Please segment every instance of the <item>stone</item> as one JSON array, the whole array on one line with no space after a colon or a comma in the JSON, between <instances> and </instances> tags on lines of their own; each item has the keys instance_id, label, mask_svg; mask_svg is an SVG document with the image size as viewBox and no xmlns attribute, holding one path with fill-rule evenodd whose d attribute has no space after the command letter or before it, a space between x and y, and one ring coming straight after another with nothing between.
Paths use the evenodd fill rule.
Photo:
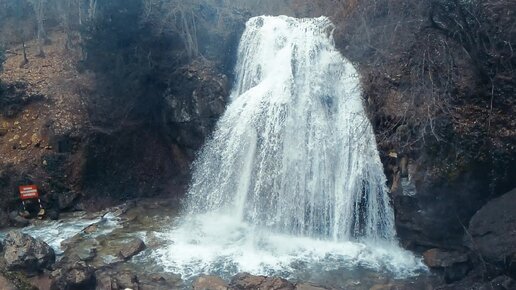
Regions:
<instances>
[{"instance_id":1,"label":"stone","mask_svg":"<svg viewBox=\"0 0 516 290\"><path fill-rule=\"evenodd\" d=\"M9 213L9 220L12 225L16 227L24 227L29 225L31 223L27 219L19 215L17 211L13 211Z\"/></svg>"},{"instance_id":2,"label":"stone","mask_svg":"<svg viewBox=\"0 0 516 290\"><path fill-rule=\"evenodd\" d=\"M146 247L145 243L140 239L139 238L135 238L125 245L122 248L119 253L119 256L125 260L127 260L131 258L144 250Z\"/></svg>"},{"instance_id":3,"label":"stone","mask_svg":"<svg viewBox=\"0 0 516 290\"><path fill-rule=\"evenodd\" d=\"M299 283L301 284L296 284L295 289L298 290L326 290L329 289L321 286L317 286L312 284L306 283Z\"/></svg>"},{"instance_id":4,"label":"stone","mask_svg":"<svg viewBox=\"0 0 516 290\"><path fill-rule=\"evenodd\" d=\"M469 258L467 253L462 253L454 251L447 251L435 248L424 252L423 255L424 261L426 265L432 268L444 268L449 267L455 264L468 262Z\"/></svg>"},{"instance_id":5,"label":"stone","mask_svg":"<svg viewBox=\"0 0 516 290\"><path fill-rule=\"evenodd\" d=\"M468 232L465 238L466 245L474 252L478 252L487 261L493 263L505 263L506 259L516 254L516 188L498 198L492 200L475 213L469 224Z\"/></svg>"},{"instance_id":6,"label":"stone","mask_svg":"<svg viewBox=\"0 0 516 290\"><path fill-rule=\"evenodd\" d=\"M95 232L98 231L98 224L96 223L94 224L92 224L84 228L83 231L86 234L90 234Z\"/></svg>"},{"instance_id":7,"label":"stone","mask_svg":"<svg viewBox=\"0 0 516 290\"><path fill-rule=\"evenodd\" d=\"M99 270L95 272L96 284L96 290L112 290L117 289L113 287L114 281L113 281L109 272Z\"/></svg>"},{"instance_id":8,"label":"stone","mask_svg":"<svg viewBox=\"0 0 516 290\"><path fill-rule=\"evenodd\" d=\"M231 289L241 290L252 289L285 290L294 290L295 288L293 284L284 279L277 277L255 276L248 273L241 273L234 276L231 281L230 286Z\"/></svg>"},{"instance_id":9,"label":"stone","mask_svg":"<svg viewBox=\"0 0 516 290\"><path fill-rule=\"evenodd\" d=\"M126 288L133 289L137 289L139 288L138 277L133 273L129 272L125 272L119 273L116 277L117 285L122 289L128 289Z\"/></svg>"},{"instance_id":10,"label":"stone","mask_svg":"<svg viewBox=\"0 0 516 290\"><path fill-rule=\"evenodd\" d=\"M516 289L516 281L508 276L503 275L497 277L492 280L487 284L480 288L482 290L489 290L496 289L505 290Z\"/></svg>"},{"instance_id":11,"label":"stone","mask_svg":"<svg viewBox=\"0 0 516 290\"><path fill-rule=\"evenodd\" d=\"M87 289L93 289L95 283L94 270L84 262L80 261L79 262L75 261L76 262L67 263L59 265L59 267L56 271L52 272L52 281L50 289L53 290L64 290Z\"/></svg>"},{"instance_id":12,"label":"stone","mask_svg":"<svg viewBox=\"0 0 516 290\"><path fill-rule=\"evenodd\" d=\"M64 192L58 195L58 205L60 210L64 210L73 207L78 196L78 193L72 191L70 192Z\"/></svg>"},{"instance_id":13,"label":"stone","mask_svg":"<svg viewBox=\"0 0 516 290\"><path fill-rule=\"evenodd\" d=\"M4 256L6 263L7 269L15 271L20 270L25 271L28 273L33 273L38 272L44 269L48 269L55 261L55 254L53 249L48 244L41 240L32 237L23 233L15 231L10 231L5 238L5 247Z\"/></svg>"},{"instance_id":14,"label":"stone","mask_svg":"<svg viewBox=\"0 0 516 290\"><path fill-rule=\"evenodd\" d=\"M227 284L222 278L215 276L202 275L195 279L193 283L193 290L225 290L229 289Z\"/></svg>"},{"instance_id":15,"label":"stone","mask_svg":"<svg viewBox=\"0 0 516 290\"><path fill-rule=\"evenodd\" d=\"M1 274L0 275L0 289L5 290L17 290L17 287Z\"/></svg>"},{"instance_id":16,"label":"stone","mask_svg":"<svg viewBox=\"0 0 516 290\"><path fill-rule=\"evenodd\" d=\"M38 134L34 133L33 135L32 133L31 139L31 143L35 145L35 146L39 146L41 143L41 139Z\"/></svg>"},{"instance_id":17,"label":"stone","mask_svg":"<svg viewBox=\"0 0 516 290\"><path fill-rule=\"evenodd\" d=\"M440 249L435 248L425 251L423 254L424 261L426 265L430 267L443 273L444 274L444 278L447 283L451 283L463 279L468 273L472 268L468 254L463 252L455 251L448 251Z\"/></svg>"}]
</instances>

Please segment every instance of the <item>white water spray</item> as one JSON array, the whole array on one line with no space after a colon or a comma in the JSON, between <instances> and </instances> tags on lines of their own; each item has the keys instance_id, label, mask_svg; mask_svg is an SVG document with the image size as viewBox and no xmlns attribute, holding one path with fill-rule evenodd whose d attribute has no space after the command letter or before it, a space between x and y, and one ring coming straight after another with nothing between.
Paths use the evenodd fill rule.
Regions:
<instances>
[{"instance_id":1,"label":"white water spray","mask_svg":"<svg viewBox=\"0 0 516 290\"><path fill-rule=\"evenodd\" d=\"M416 268L420 265L410 254L399 249L395 244L394 218L385 186L385 178L377 150L375 137L363 107L359 79L353 65L336 50L332 36L333 26L327 18L303 19L261 16L249 20L240 44L236 69L236 81L227 110L220 120L212 138L206 144L194 165L193 181L189 190L187 212L181 225L170 234L172 245L158 253L170 269L188 276L206 272L225 272L248 271L259 273L270 271L292 271L291 264L300 260L318 263L333 255L348 266L355 263L398 271L402 268ZM369 249L363 244L371 241L389 246L381 249Z\"/></svg>"},{"instance_id":2,"label":"white water spray","mask_svg":"<svg viewBox=\"0 0 516 290\"><path fill-rule=\"evenodd\" d=\"M218 124L213 138L206 145L195 165L192 185L189 191L189 209L191 213L203 213L212 211L231 212L237 219L281 233L342 241L358 237L388 240L394 238L393 213L389 205L383 170L376 147L375 137L362 105L360 85L356 70L335 48L331 34L333 27L328 18L298 19L283 17L258 17L250 20L241 41L236 72L236 85L232 93L230 105Z\"/></svg>"}]
</instances>

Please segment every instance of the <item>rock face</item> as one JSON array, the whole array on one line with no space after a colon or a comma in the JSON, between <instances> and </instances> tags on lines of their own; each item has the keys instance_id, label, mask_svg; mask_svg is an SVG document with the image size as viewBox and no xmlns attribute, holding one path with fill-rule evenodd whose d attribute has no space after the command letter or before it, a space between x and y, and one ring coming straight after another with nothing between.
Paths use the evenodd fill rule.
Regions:
<instances>
[{"instance_id":1,"label":"rock face","mask_svg":"<svg viewBox=\"0 0 516 290\"><path fill-rule=\"evenodd\" d=\"M53 249L49 245L26 234L14 231L8 233L5 240L5 250L4 257L6 261L6 265L9 270L19 270L26 271L30 273L34 273L49 267L55 262L55 254Z\"/></svg>"},{"instance_id":2,"label":"rock face","mask_svg":"<svg viewBox=\"0 0 516 290\"><path fill-rule=\"evenodd\" d=\"M512 259L516 254L516 189L513 190L496 199L492 200L478 211L473 217L470 222L468 231L470 236L466 236L466 243L474 252L478 251L488 262L499 263Z\"/></svg>"},{"instance_id":3,"label":"rock face","mask_svg":"<svg viewBox=\"0 0 516 290\"><path fill-rule=\"evenodd\" d=\"M165 100L164 114L163 117L164 124L167 128L167 136L172 141L182 147L195 149L200 147L204 142L205 137L210 134L219 116L224 112L228 93L228 82L227 77L223 74L217 73L217 70L208 62L195 61L178 70L175 77L177 86L171 86L164 96Z\"/></svg>"}]
</instances>

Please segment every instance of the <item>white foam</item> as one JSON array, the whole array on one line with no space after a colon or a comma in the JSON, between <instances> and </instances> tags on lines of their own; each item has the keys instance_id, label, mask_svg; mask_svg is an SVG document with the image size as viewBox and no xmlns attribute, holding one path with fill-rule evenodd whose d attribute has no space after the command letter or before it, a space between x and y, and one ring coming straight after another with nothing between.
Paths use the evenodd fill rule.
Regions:
<instances>
[{"instance_id":1,"label":"white foam","mask_svg":"<svg viewBox=\"0 0 516 290\"><path fill-rule=\"evenodd\" d=\"M228 277L239 272L248 272L258 275L280 274L287 278L294 277L299 270L297 265L304 265L302 270L323 271L328 271L340 269L351 269L359 267L387 273L396 277L405 277L415 275L426 268L421 261L412 254L391 243L342 241L338 242L301 237L263 231L244 222L235 221L234 216L212 213L201 215L191 216L180 222L180 226L169 232L161 234L160 237L171 242L153 253L153 258L168 271L180 274L185 280L202 273L217 274Z\"/></svg>"}]
</instances>

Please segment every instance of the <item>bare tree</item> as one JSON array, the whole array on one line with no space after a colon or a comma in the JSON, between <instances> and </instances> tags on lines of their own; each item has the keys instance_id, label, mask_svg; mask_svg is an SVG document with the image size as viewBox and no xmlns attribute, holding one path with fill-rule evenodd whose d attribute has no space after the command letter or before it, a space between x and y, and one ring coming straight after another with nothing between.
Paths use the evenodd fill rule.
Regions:
<instances>
[{"instance_id":1,"label":"bare tree","mask_svg":"<svg viewBox=\"0 0 516 290\"><path fill-rule=\"evenodd\" d=\"M37 56L41 57L45 57L45 54L43 48L44 45L47 37L44 25L45 11L45 6L46 0L33 0L31 1L33 6L36 18L37 26L37 36L38 48L38 52Z\"/></svg>"}]
</instances>

